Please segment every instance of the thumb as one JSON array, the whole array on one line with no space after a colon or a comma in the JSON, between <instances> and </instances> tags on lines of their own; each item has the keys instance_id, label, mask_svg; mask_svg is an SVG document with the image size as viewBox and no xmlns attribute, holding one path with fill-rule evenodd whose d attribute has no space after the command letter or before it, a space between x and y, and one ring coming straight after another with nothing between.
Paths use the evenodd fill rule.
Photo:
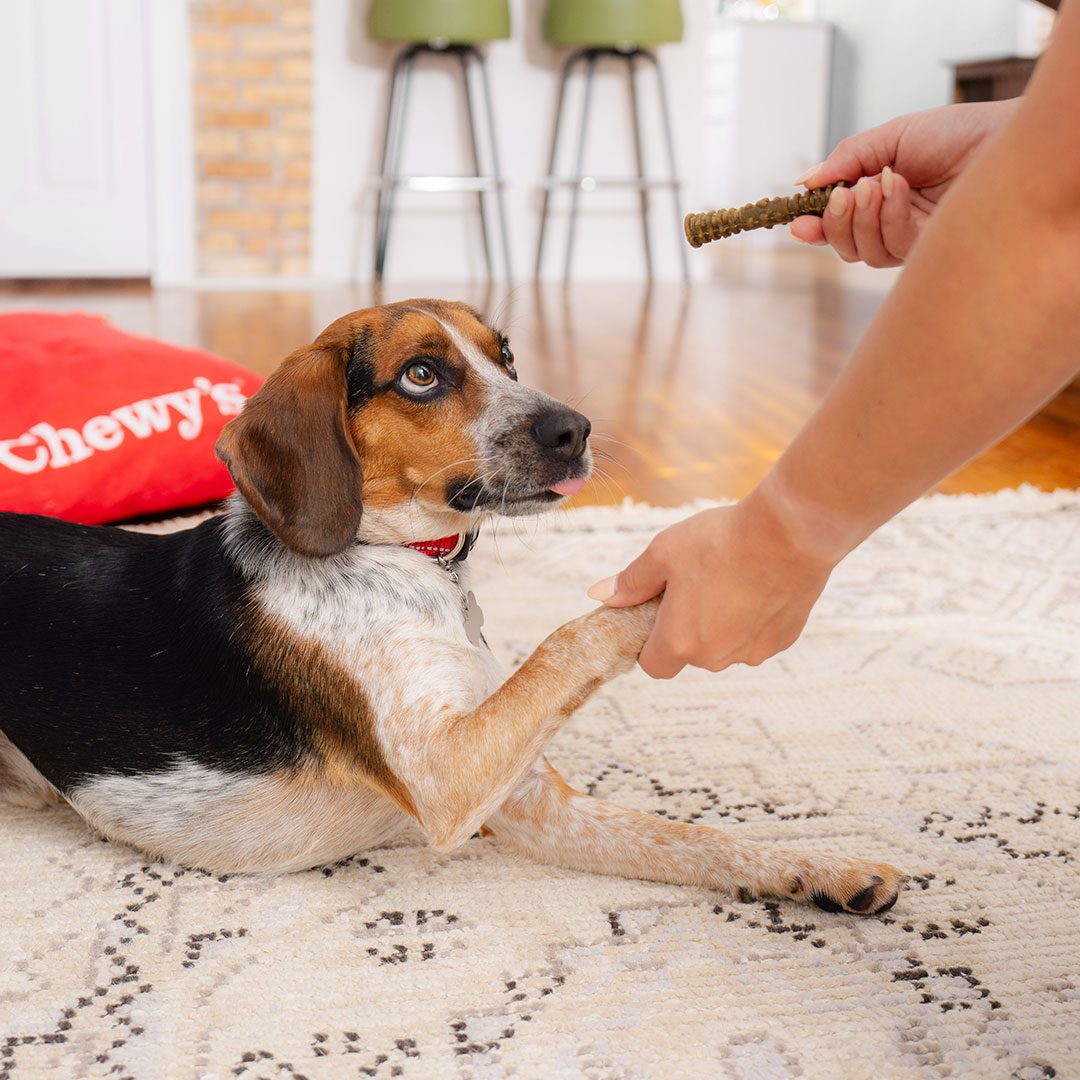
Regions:
<instances>
[{"instance_id":1,"label":"thumb","mask_svg":"<svg viewBox=\"0 0 1080 1080\"><path fill-rule=\"evenodd\" d=\"M843 180L853 183L863 176L877 176L884 166L895 163L900 138L906 125L908 117L900 117L878 127L848 137L841 141L825 160L807 171L796 183L811 188L818 188Z\"/></svg>"},{"instance_id":2,"label":"thumb","mask_svg":"<svg viewBox=\"0 0 1080 1080\"><path fill-rule=\"evenodd\" d=\"M621 572L598 582L588 589L587 594L591 599L598 600L610 607L625 607L638 605L654 598L664 591L666 584L666 575L649 548Z\"/></svg>"}]
</instances>

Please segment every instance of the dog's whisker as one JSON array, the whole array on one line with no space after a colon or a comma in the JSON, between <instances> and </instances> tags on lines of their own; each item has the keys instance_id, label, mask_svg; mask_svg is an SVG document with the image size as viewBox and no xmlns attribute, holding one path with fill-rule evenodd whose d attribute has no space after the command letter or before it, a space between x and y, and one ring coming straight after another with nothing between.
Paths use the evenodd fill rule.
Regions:
<instances>
[{"instance_id":1,"label":"dog's whisker","mask_svg":"<svg viewBox=\"0 0 1080 1080\"><path fill-rule=\"evenodd\" d=\"M620 484L616 490L615 481L602 470L596 469L593 474L595 478L603 487L609 498L615 503L621 500L617 497L625 494L625 491Z\"/></svg>"},{"instance_id":2,"label":"dog's whisker","mask_svg":"<svg viewBox=\"0 0 1080 1080\"><path fill-rule=\"evenodd\" d=\"M630 468L616 457L598 448L594 449L594 456L606 462L612 466L620 469L625 473L629 475L631 472Z\"/></svg>"},{"instance_id":3,"label":"dog's whisker","mask_svg":"<svg viewBox=\"0 0 1080 1080\"><path fill-rule=\"evenodd\" d=\"M434 471L417 486L414 496L419 494L427 484L443 473L462 465L487 462L489 455L477 455L459 459Z\"/></svg>"},{"instance_id":4,"label":"dog's whisker","mask_svg":"<svg viewBox=\"0 0 1080 1080\"><path fill-rule=\"evenodd\" d=\"M590 440L600 440L617 445L640 457L644 456L641 450L631 444L624 441L604 432L593 432L590 436ZM594 451L598 448L594 447Z\"/></svg>"}]
</instances>

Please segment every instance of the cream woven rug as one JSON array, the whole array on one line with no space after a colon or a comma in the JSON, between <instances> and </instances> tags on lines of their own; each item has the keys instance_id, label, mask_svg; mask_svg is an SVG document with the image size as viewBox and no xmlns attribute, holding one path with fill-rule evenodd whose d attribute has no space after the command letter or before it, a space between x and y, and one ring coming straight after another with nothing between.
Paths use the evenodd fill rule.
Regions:
<instances>
[{"instance_id":1,"label":"cream woven rug","mask_svg":"<svg viewBox=\"0 0 1080 1080\"><path fill-rule=\"evenodd\" d=\"M627 805L799 846L886 858L913 874L912 886L887 917L866 921L784 903L742 902L704 890L608 879L520 863L479 839L440 857L413 838L338 865L271 880L224 878L144 862L134 851L95 839L70 812L0 809L0 1077L91 1078L591 1077L888 1078L892 1077L1080 1077L1080 495L1023 493L924 501L852 556L836 575L798 647L762 667L655 684L637 672L602 691L552 745L552 757L576 784ZM627 508L568 512L517 539L506 525L473 554L489 638L507 664L518 663L554 625L588 607L582 589L638 551L651 533L681 512Z\"/></svg>"}]
</instances>

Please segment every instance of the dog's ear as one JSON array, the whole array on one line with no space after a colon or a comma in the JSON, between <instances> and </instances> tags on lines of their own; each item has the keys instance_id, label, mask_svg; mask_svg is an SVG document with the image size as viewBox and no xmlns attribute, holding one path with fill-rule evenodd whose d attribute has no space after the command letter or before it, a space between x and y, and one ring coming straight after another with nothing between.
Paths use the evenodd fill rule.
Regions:
<instances>
[{"instance_id":1,"label":"dog's ear","mask_svg":"<svg viewBox=\"0 0 1080 1080\"><path fill-rule=\"evenodd\" d=\"M260 518L290 549L307 556L328 556L344 550L354 540L361 517L361 464L349 431L346 414L346 359L337 348L310 346L290 354L245 405L241 413L224 427L215 449L228 468L238 489Z\"/></svg>"}]
</instances>

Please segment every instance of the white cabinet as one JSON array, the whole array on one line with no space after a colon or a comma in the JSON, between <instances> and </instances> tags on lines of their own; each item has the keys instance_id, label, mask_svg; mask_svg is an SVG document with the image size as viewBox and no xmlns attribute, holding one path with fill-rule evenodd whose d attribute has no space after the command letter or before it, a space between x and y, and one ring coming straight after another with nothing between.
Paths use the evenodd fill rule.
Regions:
<instances>
[{"instance_id":1,"label":"white cabinet","mask_svg":"<svg viewBox=\"0 0 1080 1080\"><path fill-rule=\"evenodd\" d=\"M795 178L826 155L829 106L830 63L832 28L829 23L794 21L765 22L715 19L708 28L705 63L705 132L703 193L706 204L696 210L740 205L754 200L793 192ZM781 230L748 233L739 243L766 245L781 240Z\"/></svg>"}]
</instances>

